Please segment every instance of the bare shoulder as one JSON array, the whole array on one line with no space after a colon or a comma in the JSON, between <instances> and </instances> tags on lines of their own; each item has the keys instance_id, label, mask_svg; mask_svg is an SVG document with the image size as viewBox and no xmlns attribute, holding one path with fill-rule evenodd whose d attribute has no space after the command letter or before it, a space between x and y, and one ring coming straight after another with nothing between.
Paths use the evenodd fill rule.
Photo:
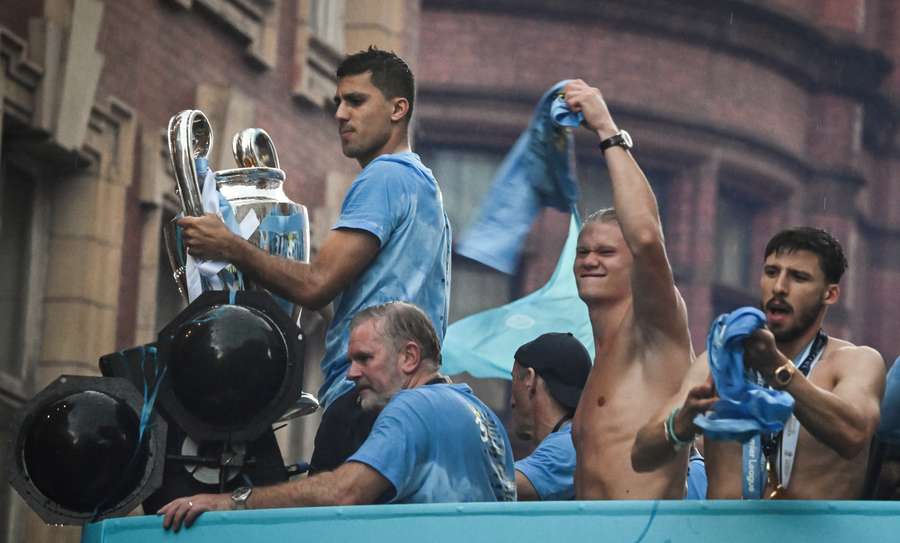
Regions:
<instances>
[{"instance_id":1,"label":"bare shoulder","mask_svg":"<svg viewBox=\"0 0 900 543\"><path fill-rule=\"evenodd\" d=\"M882 356L878 351L868 346L856 345L846 340L835 338L829 338L829 345L824 356L831 364L840 365L849 365L855 368L860 369L871 367L877 370L886 371L886 365Z\"/></svg>"},{"instance_id":2,"label":"bare shoulder","mask_svg":"<svg viewBox=\"0 0 900 543\"><path fill-rule=\"evenodd\" d=\"M831 337L822 364L827 367L826 374L831 374L835 380L835 384L843 383L847 386L856 387L873 390L883 389L887 367L883 358L879 352L871 347L855 345L848 341Z\"/></svg>"}]
</instances>

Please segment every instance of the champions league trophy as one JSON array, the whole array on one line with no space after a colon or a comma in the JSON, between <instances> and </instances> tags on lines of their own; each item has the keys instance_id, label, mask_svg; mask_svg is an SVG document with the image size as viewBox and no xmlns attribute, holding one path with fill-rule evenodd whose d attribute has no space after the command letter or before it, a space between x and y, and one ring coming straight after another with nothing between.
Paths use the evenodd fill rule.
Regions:
<instances>
[{"instance_id":1,"label":"champions league trophy","mask_svg":"<svg viewBox=\"0 0 900 543\"><path fill-rule=\"evenodd\" d=\"M250 128L234 135L232 149L238 168L208 172L208 156L213 143L213 131L207 118L200 110L185 110L170 119L168 127L168 140L176 187L184 215L200 216L205 212L214 212L217 207L225 224L234 232L269 254L301 262L309 262L309 221L306 207L289 200L283 190L285 174L280 168L277 153L269 135L262 129ZM189 302L205 290L264 290L262 286L254 283L229 263L195 262L187 253L181 238L181 231L176 219L164 226L165 244L176 284L184 299ZM294 321L298 323L301 307L272 294L278 303ZM211 180L214 186L207 186Z\"/></svg>"}]
</instances>

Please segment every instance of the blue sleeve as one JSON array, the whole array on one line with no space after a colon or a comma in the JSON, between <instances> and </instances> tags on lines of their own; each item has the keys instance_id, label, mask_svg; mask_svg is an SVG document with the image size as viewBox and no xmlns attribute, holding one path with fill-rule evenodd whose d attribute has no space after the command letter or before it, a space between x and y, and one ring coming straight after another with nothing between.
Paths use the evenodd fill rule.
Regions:
<instances>
[{"instance_id":1,"label":"blue sleeve","mask_svg":"<svg viewBox=\"0 0 900 543\"><path fill-rule=\"evenodd\" d=\"M515 463L515 469L523 474L531 483L541 500L568 500L574 498L575 449L571 439L570 425L567 431L556 432L547 437L531 455Z\"/></svg>"},{"instance_id":2,"label":"blue sleeve","mask_svg":"<svg viewBox=\"0 0 900 543\"><path fill-rule=\"evenodd\" d=\"M367 231L377 237L381 246L383 247L402 218L402 210L398 209L409 198L401 198L401 194L407 190L409 174L403 166L391 161L375 161L367 167L353 183L344 199L339 217L332 229L355 229Z\"/></svg>"},{"instance_id":3,"label":"blue sleeve","mask_svg":"<svg viewBox=\"0 0 900 543\"><path fill-rule=\"evenodd\" d=\"M402 393L393 398L378 417L368 438L347 461L363 463L375 470L388 480L395 491L388 494L388 501L401 500L415 491L418 482L414 476L418 462L427 456L427 448L430 442L427 428L419 414L415 395Z\"/></svg>"}]
</instances>

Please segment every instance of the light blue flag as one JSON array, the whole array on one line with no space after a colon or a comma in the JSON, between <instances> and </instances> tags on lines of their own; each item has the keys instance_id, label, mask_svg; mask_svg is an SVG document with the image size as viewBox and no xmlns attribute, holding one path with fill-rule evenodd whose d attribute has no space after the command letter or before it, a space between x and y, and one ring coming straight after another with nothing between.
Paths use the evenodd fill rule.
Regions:
<instances>
[{"instance_id":1,"label":"light blue flag","mask_svg":"<svg viewBox=\"0 0 900 543\"><path fill-rule=\"evenodd\" d=\"M518 263L521 246L541 207L553 207L565 212L573 209L578 197L578 188L575 176L573 136L570 127L578 125L582 118L580 113L573 113L559 96L568 79L555 84L540 99L528 127L522 134L506 157L495 175L489 192L481 206L477 219L455 248L456 252L505 273L513 273Z\"/></svg>"},{"instance_id":2,"label":"light blue flag","mask_svg":"<svg viewBox=\"0 0 900 543\"><path fill-rule=\"evenodd\" d=\"M593 337L587 307L578 297L573 268L580 223L577 214L573 213L568 237L564 245L555 270L548 282L541 289L501 307L482 312L457 321L448 327L442 349L443 367L442 372L449 374L467 372L476 377L509 379L513 363L513 357L518 347L544 333L553 332L570 332L582 342L593 355L594 349Z\"/></svg>"}]
</instances>

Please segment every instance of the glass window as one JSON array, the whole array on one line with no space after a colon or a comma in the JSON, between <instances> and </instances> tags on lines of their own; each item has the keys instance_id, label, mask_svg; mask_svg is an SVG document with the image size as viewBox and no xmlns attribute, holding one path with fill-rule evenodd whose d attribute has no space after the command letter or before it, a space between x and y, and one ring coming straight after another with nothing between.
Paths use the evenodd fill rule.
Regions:
<instances>
[{"instance_id":1,"label":"glass window","mask_svg":"<svg viewBox=\"0 0 900 543\"><path fill-rule=\"evenodd\" d=\"M421 152L423 161L433 172L441 188L445 210L450 220L454 238L454 242L458 242L477 217L481 203L489 190L492 179L503 158L501 154L488 152L447 148L428 148ZM454 254L452 262L452 279L450 313L450 322L475 313L502 305L510 301L512 284L511 277L481 264Z\"/></svg>"},{"instance_id":2,"label":"glass window","mask_svg":"<svg viewBox=\"0 0 900 543\"><path fill-rule=\"evenodd\" d=\"M720 193L717 209L716 264L714 276L717 284L743 290L748 287L748 277L751 258L750 252L752 241L751 234L754 209L738 197L729 193Z\"/></svg>"},{"instance_id":3,"label":"glass window","mask_svg":"<svg viewBox=\"0 0 900 543\"><path fill-rule=\"evenodd\" d=\"M345 4L344 0L311 0L309 24L310 30L314 35L337 51L341 53L344 49L344 16Z\"/></svg>"},{"instance_id":4,"label":"glass window","mask_svg":"<svg viewBox=\"0 0 900 543\"><path fill-rule=\"evenodd\" d=\"M589 159L579 159L577 173L579 183L580 197L577 206L583 219L597 210L613 207L613 199L611 182L604 162L598 158L593 160ZM666 224L665 207L668 186L671 174L661 170L648 169L644 172L654 192L664 228Z\"/></svg>"},{"instance_id":5,"label":"glass window","mask_svg":"<svg viewBox=\"0 0 900 543\"><path fill-rule=\"evenodd\" d=\"M30 229L33 193L33 185L24 173L4 162L0 162L0 260L3 264L0 268L0 371L20 380L23 366L23 334L25 310L30 237L29 233Z\"/></svg>"}]
</instances>

